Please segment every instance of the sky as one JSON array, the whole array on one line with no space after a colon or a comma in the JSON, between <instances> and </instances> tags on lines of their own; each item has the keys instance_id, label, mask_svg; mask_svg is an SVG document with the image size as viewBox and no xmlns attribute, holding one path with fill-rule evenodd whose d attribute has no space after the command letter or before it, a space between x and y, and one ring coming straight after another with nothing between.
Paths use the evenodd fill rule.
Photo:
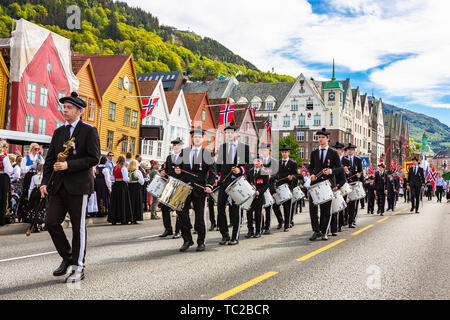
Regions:
<instances>
[{"instance_id":1,"label":"sky","mask_svg":"<svg viewBox=\"0 0 450 320\"><path fill-rule=\"evenodd\" d=\"M200 36L212 38L253 64L262 71L274 70L277 74L285 74L297 77L302 73L317 80L326 80L331 77L332 60L335 59L337 80L351 78L352 89L359 86L362 93L366 92L382 98L384 102L431 116L450 126L450 38L448 34L450 27L450 1L442 0L326 0L284 0L280 1L262 0L229 0L225 1L197 0L154 0L150 1L128 0L130 6L139 7L158 17L160 24L194 32Z\"/></svg>"}]
</instances>

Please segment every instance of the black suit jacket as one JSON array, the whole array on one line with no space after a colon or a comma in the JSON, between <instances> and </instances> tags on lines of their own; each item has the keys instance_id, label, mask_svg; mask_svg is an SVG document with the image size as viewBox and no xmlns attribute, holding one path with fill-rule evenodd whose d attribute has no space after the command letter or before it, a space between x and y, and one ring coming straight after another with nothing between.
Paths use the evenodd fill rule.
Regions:
<instances>
[{"instance_id":1,"label":"black suit jacket","mask_svg":"<svg viewBox=\"0 0 450 320\"><path fill-rule=\"evenodd\" d=\"M220 188L225 189L233 180L233 173L228 176L231 170L234 166L240 168L240 173L234 176L236 178L244 174L253 167L253 160L251 156L249 146L238 141L238 144L235 156L233 157L232 152L228 153L228 144L226 143L222 144L219 148L217 161L216 164L216 170L220 177L219 184ZM225 180L227 176L229 177Z\"/></svg>"},{"instance_id":2,"label":"black suit jacket","mask_svg":"<svg viewBox=\"0 0 450 320\"><path fill-rule=\"evenodd\" d=\"M259 197L255 197L254 202L255 200L257 204L260 204L264 202L264 193L269 187L269 177L268 172L263 169L259 170L258 174L254 175L255 171L256 170L252 169L246 172L246 178L250 184L254 185L259 193Z\"/></svg>"},{"instance_id":3,"label":"black suit jacket","mask_svg":"<svg viewBox=\"0 0 450 320\"><path fill-rule=\"evenodd\" d=\"M69 193L73 195L82 195L94 193L94 180L91 168L95 166L99 163L100 155L100 144L97 129L85 123L80 120L74 130L72 136L75 137L75 150L71 149L67 158L68 170L60 171L55 172L52 185L48 185L53 171L53 166L57 160L57 155L64 150L63 145L66 141L65 131L66 129L64 125L54 131L48 152L45 160L43 177L42 181L42 185L47 185L50 189L50 193L56 193L63 185Z\"/></svg>"},{"instance_id":4,"label":"black suit jacket","mask_svg":"<svg viewBox=\"0 0 450 320\"><path fill-rule=\"evenodd\" d=\"M409 169L408 176L408 183L410 187L419 187L424 186L425 182L425 181L423 169L424 168L418 167L417 174L414 173L414 167L412 167Z\"/></svg>"},{"instance_id":5,"label":"black suit jacket","mask_svg":"<svg viewBox=\"0 0 450 320\"><path fill-rule=\"evenodd\" d=\"M352 182L361 181L361 177L362 175L358 178L357 176L353 176L358 173L362 173L363 169L362 168L362 162L360 158L355 156L353 156L353 166L350 160L350 158L346 158L347 161L345 162L349 165L346 165L349 167L349 171L347 174L347 178L348 182Z\"/></svg>"},{"instance_id":6,"label":"black suit jacket","mask_svg":"<svg viewBox=\"0 0 450 320\"><path fill-rule=\"evenodd\" d=\"M384 171L382 176L378 170L375 174L375 190L378 192L384 192L384 190L387 190L387 175Z\"/></svg>"},{"instance_id":7,"label":"black suit jacket","mask_svg":"<svg viewBox=\"0 0 450 320\"><path fill-rule=\"evenodd\" d=\"M182 163L182 153L181 151L176 160L176 163L173 162L173 153L172 155L168 155L165 162L163 166L163 170L165 171L168 176L174 176L175 174L174 169Z\"/></svg>"},{"instance_id":8,"label":"black suit jacket","mask_svg":"<svg viewBox=\"0 0 450 320\"><path fill-rule=\"evenodd\" d=\"M310 183L313 185L322 181L329 180L332 186L332 187L336 186L335 176L333 175L334 170L340 167L340 159L338 153L334 150L329 147L324 162L320 162L320 148L317 149L311 152L311 159L309 169L310 174L317 176L323 169L328 168L332 169L333 172L329 175L322 174L317 180Z\"/></svg>"},{"instance_id":9,"label":"black suit jacket","mask_svg":"<svg viewBox=\"0 0 450 320\"><path fill-rule=\"evenodd\" d=\"M297 163L293 159L289 158L286 164L286 166L283 165L283 161L281 158L279 161L279 167L278 172L274 175L274 179L276 186L279 186L286 183L288 184L290 189L292 190L294 188L298 185L298 167ZM294 176L293 177L293 178L290 182L287 178L281 181L278 181L288 176L290 175Z\"/></svg>"},{"instance_id":10,"label":"black suit jacket","mask_svg":"<svg viewBox=\"0 0 450 320\"><path fill-rule=\"evenodd\" d=\"M193 195L198 196L205 197L206 194L203 188L195 185L196 184L205 187L210 187L212 190L215 180L215 167L213 161L213 157L210 150L203 148L198 152L197 157L194 156L192 168L191 167L190 157L191 151L191 147L183 149L180 155L181 161L178 158L175 166L179 167L183 170L191 173L197 176L194 176L183 172L179 175L176 175L173 171L173 176L189 184L193 187Z\"/></svg>"},{"instance_id":11,"label":"black suit jacket","mask_svg":"<svg viewBox=\"0 0 450 320\"><path fill-rule=\"evenodd\" d=\"M349 167L348 160L344 157L342 157L342 160L339 159L341 166L333 170L333 173L335 177L336 186L339 188L341 187L347 182L346 175L344 167L345 166Z\"/></svg>"}]
</instances>

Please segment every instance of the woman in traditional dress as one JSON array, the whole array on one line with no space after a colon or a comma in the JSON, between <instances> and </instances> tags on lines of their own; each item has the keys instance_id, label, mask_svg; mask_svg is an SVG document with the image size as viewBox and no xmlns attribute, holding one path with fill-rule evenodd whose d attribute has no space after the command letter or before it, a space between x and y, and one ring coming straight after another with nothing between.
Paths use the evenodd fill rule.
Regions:
<instances>
[{"instance_id":1,"label":"woman in traditional dress","mask_svg":"<svg viewBox=\"0 0 450 320\"><path fill-rule=\"evenodd\" d=\"M5 219L5 215L7 208L8 203L9 205L9 197L11 184L10 183L10 175L12 174L13 170L10 160L7 154L8 145L4 140L0 144L0 226L6 223Z\"/></svg>"},{"instance_id":2,"label":"woman in traditional dress","mask_svg":"<svg viewBox=\"0 0 450 320\"><path fill-rule=\"evenodd\" d=\"M96 167L95 174L95 189L97 197L98 216L103 217L107 215L109 210L110 204L110 199L112 183L111 182L110 172L106 165L107 161L106 157L102 156L100 160L100 164Z\"/></svg>"},{"instance_id":3,"label":"woman in traditional dress","mask_svg":"<svg viewBox=\"0 0 450 320\"><path fill-rule=\"evenodd\" d=\"M137 221L143 221L143 209L142 192L141 187L144 183L144 179L142 173L138 168L139 164L137 160L134 159L130 161L128 166L129 176L128 186L130 197L132 213L134 218L133 224L137 224Z\"/></svg>"},{"instance_id":4,"label":"woman in traditional dress","mask_svg":"<svg viewBox=\"0 0 450 320\"><path fill-rule=\"evenodd\" d=\"M113 170L115 181L112 187L111 199L107 222L108 221L114 225L118 222L122 224L128 224L128 222L134 223L134 217L131 210L131 206L129 192L127 184L128 180L128 171L125 165L125 159L123 156L119 156L117 163Z\"/></svg>"}]
</instances>

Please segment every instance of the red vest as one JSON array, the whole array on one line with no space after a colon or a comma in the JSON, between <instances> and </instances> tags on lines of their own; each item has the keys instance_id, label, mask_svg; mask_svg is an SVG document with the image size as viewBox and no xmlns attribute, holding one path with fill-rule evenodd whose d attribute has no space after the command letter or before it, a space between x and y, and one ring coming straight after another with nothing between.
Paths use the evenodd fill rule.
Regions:
<instances>
[{"instance_id":1,"label":"red vest","mask_svg":"<svg viewBox=\"0 0 450 320\"><path fill-rule=\"evenodd\" d=\"M121 172L121 168L124 167L123 165L121 166L115 166L113 170L113 174L115 179L123 179L122 173Z\"/></svg>"},{"instance_id":2,"label":"red vest","mask_svg":"<svg viewBox=\"0 0 450 320\"><path fill-rule=\"evenodd\" d=\"M3 173L4 169L3 160L5 157L5 155L0 155L0 171L2 171Z\"/></svg>"}]
</instances>

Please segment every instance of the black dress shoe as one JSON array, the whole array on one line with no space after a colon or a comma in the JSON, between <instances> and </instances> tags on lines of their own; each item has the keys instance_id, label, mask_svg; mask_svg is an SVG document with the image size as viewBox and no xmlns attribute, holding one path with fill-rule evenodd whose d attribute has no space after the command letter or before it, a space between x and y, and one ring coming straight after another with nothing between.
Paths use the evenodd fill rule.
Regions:
<instances>
[{"instance_id":1,"label":"black dress shoe","mask_svg":"<svg viewBox=\"0 0 450 320\"><path fill-rule=\"evenodd\" d=\"M277 229L281 229L283 227L283 223L279 223L281 224L278 224Z\"/></svg>"},{"instance_id":2,"label":"black dress shoe","mask_svg":"<svg viewBox=\"0 0 450 320\"><path fill-rule=\"evenodd\" d=\"M252 238L254 235L254 233L252 232L248 232L245 236L245 238Z\"/></svg>"},{"instance_id":3,"label":"black dress shoe","mask_svg":"<svg viewBox=\"0 0 450 320\"><path fill-rule=\"evenodd\" d=\"M167 229L163 232L164 233L158 236L161 237L167 237L169 235L173 235L173 232L167 230Z\"/></svg>"},{"instance_id":4,"label":"black dress shoe","mask_svg":"<svg viewBox=\"0 0 450 320\"><path fill-rule=\"evenodd\" d=\"M342 232L342 230L340 226L338 229L338 232Z\"/></svg>"},{"instance_id":5,"label":"black dress shoe","mask_svg":"<svg viewBox=\"0 0 450 320\"><path fill-rule=\"evenodd\" d=\"M210 231L214 231L215 227L216 229L216 224L212 224L209 230Z\"/></svg>"},{"instance_id":6,"label":"black dress shoe","mask_svg":"<svg viewBox=\"0 0 450 320\"><path fill-rule=\"evenodd\" d=\"M252 237L256 238L260 238L261 236L261 234L260 233L257 233Z\"/></svg>"},{"instance_id":7,"label":"black dress shoe","mask_svg":"<svg viewBox=\"0 0 450 320\"><path fill-rule=\"evenodd\" d=\"M173 236L172 239L177 239L181 237L181 236L180 232L176 232Z\"/></svg>"},{"instance_id":8,"label":"black dress shoe","mask_svg":"<svg viewBox=\"0 0 450 320\"><path fill-rule=\"evenodd\" d=\"M220 245L224 245L228 242L230 241L230 237L228 236L224 236L226 237L222 237L222 239L219 243Z\"/></svg>"},{"instance_id":9,"label":"black dress shoe","mask_svg":"<svg viewBox=\"0 0 450 320\"><path fill-rule=\"evenodd\" d=\"M328 239L327 235L325 234L322 235L322 240L325 241L329 240Z\"/></svg>"},{"instance_id":10,"label":"black dress shoe","mask_svg":"<svg viewBox=\"0 0 450 320\"><path fill-rule=\"evenodd\" d=\"M380 216L383 216L383 213L381 213Z\"/></svg>"},{"instance_id":11,"label":"black dress shoe","mask_svg":"<svg viewBox=\"0 0 450 320\"><path fill-rule=\"evenodd\" d=\"M332 233L332 236L338 236L338 234L336 233Z\"/></svg>"},{"instance_id":12,"label":"black dress shoe","mask_svg":"<svg viewBox=\"0 0 450 320\"><path fill-rule=\"evenodd\" d=\"M196 249L197 252L204 251L205 251L205 245L203 244L199 244Z\"/></svg>"},{"instance_id":13,"label":"black dress shoe","mask_svg":"<svg viewBox=\"0 0 450 320\"><path fill-rule=\"evenodd\" d=\"M77 266L74 266L72 271L71 273L65 280L66 283L73 283L78 282L84 279L85 278L84 271L79 271L77 270Z\"/></svg>"},{"instance_id":14,"label":"black dress shoe","mask_svg":"<svg viewBox=\"0 0 450 320\"><path fill-rule=\"evenodd\" d=\"M271 233L269 229L268 229L266 229L263 234L266 235L272 234Z\"/></svg>"},{"instance_id":15,"label":"black dress shoe","mask_svg":"<svg viewBox=\"0 0 450 320\"><path fill-rule=\"evenodd\" d=\"M414 211L414 207L413 206L410 210L410 212L413 212Z\"/></svg>"},{"instance_id":16,"label":"black dress shoe","mask_svg":"<svg viewBox=\"0 0 450 320\"><path fill-rule=\"evenodd\" d=\"M180 249L179 250L180 252L184 252L185 251L191 246L194 244L191 240L190 242L184 242Z\"/></svg>"},{"instance_id":17,"label":"black dress shoe","mask_svg":"<svg viewBox=\"0 0 450 320\"><path fill-rule=\"evenodd\" d=\"M349 225L349 228L357 228L353 225Z\"/></svg>"},{"instance_id":18,"label":"black dress shoe","mask_svg":"<svg viewBox=\"0 0 450 320\"><path fill-rule=\"evenodd\" d=\"M309 240L312 241L314 241L320 237L321 235L320 233L316 232L315 231Z\"/></svg>"},{"instance_id":19,"label":"black dress shoe","mask_svg":"<svg viewBox=\"0 0 450 320\"><path fill-rule=\"evenodd\" d=\"M237 240L230 240L229 242L228 240L228 245L236 245L240 242Z\"/></svg>"},{"instance_id":20,"label":"black dress shoe","mask_svg":"<svg viewBox=\"0 0 450 320\"><path fill-rule=\"evenodd\" d=\"M284 228L284 232L288 232L289 230L289 228Z\"/></svg>"},{"instance_id":21,"label":"black dress shoe","mask_svg":"<svg viewBox=\"0 0 450 320\"><path fill-rule=\"evenodd\" d=\"M63 260L59 267L55 270L54 269L53 275L56 276L61 276L66 274L68 267L72 264L69 261Z\"/></svg>"},{"instance_id":22,"label":"black dress shoe","mask_svg":"<svg viewBox=\"0 0 450 320\"><path fill-rule=\"evenodd\" d=\"M419 211L415 211L415 213L419 213Z\"/></svg>"}]
</instances>

